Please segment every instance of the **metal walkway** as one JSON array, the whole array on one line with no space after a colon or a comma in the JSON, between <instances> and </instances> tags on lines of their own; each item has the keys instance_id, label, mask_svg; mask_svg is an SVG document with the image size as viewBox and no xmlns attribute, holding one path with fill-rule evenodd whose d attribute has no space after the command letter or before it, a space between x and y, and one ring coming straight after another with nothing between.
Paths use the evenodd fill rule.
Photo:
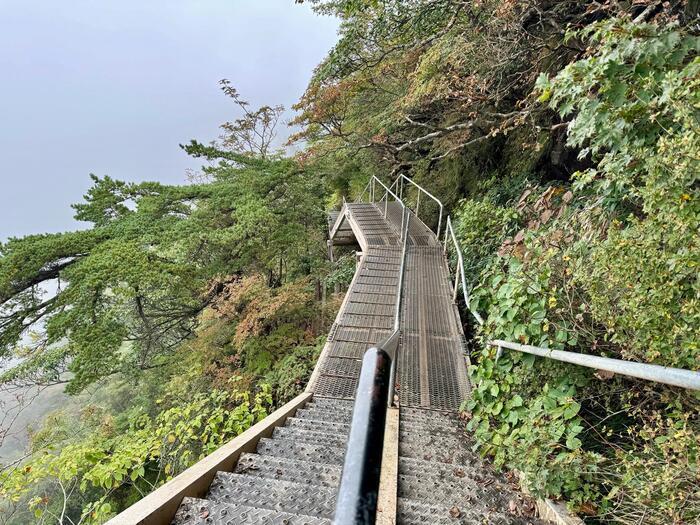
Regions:
<instances>
[{"instance_id":1,"label":"metal walkway","mask_svg":"<svg viewBox=\"0 0 700 525\"><path fill-rule=\"evenodd\" d=\"M369 347L378 346L391 335L402 334L395 355L395 397L386 394L385 399L397 400L392 441L385 437L369 445L381 454L390 440L394 445L393 458L382 458L382 476L389 471L389 481L378 522L386 525L451 524L537 524L541 521L513 514L513 502L520 498L518 492L471 451L472 445L456 415L469 392L465 343L443 246L429 227L411 214L401 201L345 204L328 227L340 245L356 244L361 249L357 269L308 386L307 392L110 521L109 525L173 523L179 525L229 524L326 525L338 518L338 496L349 437L355 426L351 424L363 357ZM397 304L400 300L400 315L397 319Z\"/></svg>"},{"instance_id":2,"label":"metal walkway","mask_svg":"<svg viewBox=\"0 0 700 525\"><path fill-rule=\"evenodd\" d=\"M447 265L442 246L430 229L414 217L409 224L407 258L403 288L404 298L401 315L402 338L399 347L397 365L397 391L401 406L456 411L468 394L468 387L464 338L458 313L453 301ZM310 389L317 396L353 400L359 376L362 356L368 347L379 344L391 334L399 279L401 249L399 236L402 212L400 203L390 202L384 219L382 207L371 203L346 204L347 221L355 233L362 255L357 272L329 335L328 343L319 361L318 372L312 379Z\"/></svg>"}]
</instances>

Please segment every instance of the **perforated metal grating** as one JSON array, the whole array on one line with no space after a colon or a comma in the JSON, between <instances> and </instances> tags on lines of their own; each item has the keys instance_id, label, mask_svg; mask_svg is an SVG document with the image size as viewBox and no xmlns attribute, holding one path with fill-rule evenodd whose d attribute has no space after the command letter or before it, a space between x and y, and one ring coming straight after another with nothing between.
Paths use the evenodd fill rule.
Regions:
<instances>
[{"instance_id":1,"label":"perforated metal grating","mask_svg":"<svg viewBox=\"0 0 700 525\"><path fill-rule=\"evenodd\" d=\"M398 363L399 395L401 403L406 406L426 407L451 410L457 410L468 394L468 383L464 350L464 339L453 302L442 248L438 246L423 247L413 246L408 251L402 314L402 328L403 334Z\"/></svg>"},{"instance_id":2,"label":"perforated metal grating","mask_svg":"<svg viewBox=\"0 0 700 525\"><path fill-rule=\"evenodd\" d=\"M360 371L362 356L369 347L383 341L393 330L401 257L401 249L398 236L374 205L351 204L349 208L354 223L360 226L363 234L369 245L358 268L347 298L337 317L328 339L328 343L317 366L319 371L312 388L315 394L345 399L354 398Z\"/></svg>"},{"instance_id":3,"label":"perforated metal grating","mask_svg":"<svg viewBox=\"0 0 700 525\"><path fill-rule=\"evenodd\" d=\"M405 272L401 321L402 335L397 364L397 389L401 405L456 410L468 394L464 341L459 318L452 300L452 293L446 262L441 245L431 230L413 216L409 224L408 252ZM382 202L375 206L354 204L349 208L354 221L361 229L369 245L356 275L345 305L329 338L330 344L325 353L314 391L320 394L352 398L360 368L357 364L368 347L381 341L391 333L401 261L399 234L403 208L395 201L386 204L387 218L383 217L385 207Z\"/></svg>"}]
</instances>

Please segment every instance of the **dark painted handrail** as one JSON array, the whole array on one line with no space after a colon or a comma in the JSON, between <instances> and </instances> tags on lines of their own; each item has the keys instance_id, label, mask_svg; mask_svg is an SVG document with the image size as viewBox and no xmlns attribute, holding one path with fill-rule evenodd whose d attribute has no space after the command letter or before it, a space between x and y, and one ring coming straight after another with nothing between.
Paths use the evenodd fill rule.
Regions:
<instances>
[{"instance_id":1,"label":"dark painted handrail","mask_svg":"<svg viewBox=\"0 0 700 525\"><path fill-rule=\"evenodd\" d=\"M384 349L372 347L365 352L358 387L344 465L338 497L334 525L367 525L375 523L383 449L383 445L392 360Z\"/></svg>"}]
</instances>

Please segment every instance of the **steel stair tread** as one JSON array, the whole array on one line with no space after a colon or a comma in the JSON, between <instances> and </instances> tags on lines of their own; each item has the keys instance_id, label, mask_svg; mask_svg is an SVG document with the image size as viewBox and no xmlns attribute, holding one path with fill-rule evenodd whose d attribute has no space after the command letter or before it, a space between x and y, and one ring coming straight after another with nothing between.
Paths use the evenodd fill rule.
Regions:
<instances>
[{"instance_id":1,"label":"steel stair tread","mask_svg":"<svg viewBox=\"0 0 700 525\"><path fill-rule=\"evenodd\" d=\"M482 486L473 479L466 479L453 481L437 478L432 479L428 476L423 476L400 474L398 478L398 497L435 504L436 503L459 507L472 507L484 510L497 510L503 508L502 502L497 493L494 493L493 488L508 488L502 485L500 487L492 485Z\"/></svg>"},{"instance_id":2,"label":"steel stair tread","mask_svg":"<svg viewBox=\"0 0 700 525\"><path fill-rule=\"evenodd\" d=\"M301 409L296 412L296 417L306 419L321 421L326 421L349 424L351 421L351 413L336 412L329 410L307 409Z\"/></svg>"},{"instance_id":3,"label":"steel stair tread","mask_svg":"<svg viewBox=\"0 0 700 525\"><path fill-rule=\"evenodd\" d=\"M306 484L287 481L265 479L249 475L224 472L217 472L207 495L208 500L215 502L240 504L295 514L301 514L332 519L335 510L336 492L335 488L316 486L311 491Z\"/></svg>"},{"instance_id":4,"label":"steel stair tread","mask_svg":"<svg viewBox=\"0 0 700 525\"><path fill-rule=\"evenodd\" d=\"M286 420L285 426L291 428L299 428L314 431L326 432L345 436L349 435L350 425L348 424L323 421L308 419L304 419L295 417L291 417Z\"/></svg>"},{"instance_id":5,"label":"steel stair tread","mask_svg":"<svg viewBox=\"0 0 700 525\"><path fill-rule=\"evenodd\" d=\"M282 439L277 439L261 438L258 444L257 453L261 455L268 455L306 461L312 461L318 463L334 465L342 465L344 460L345 448L332 447L307 443L298 443Z\"/></svg>"},{"instance_id":6,"label":"steel stair tread","mask_svg":"<svg viewBox=\"0 0 700 525\"><path fill-rule=\"evenodd\" d=\"M404 457L412 458L450 465L456 464L463 465L467 465L473 462L477 457L474 453L467 449L460 448L456 449L445 448L435 449L429 449L425 444L407 443L399 443L399 456Z\"/></svg>"},{"instance_id":7,"label":"steel stair tread","mask_svg":"<svg viewBox=\"0 0 700 525\"><path fill-rule=\"evenodd\" d=\"M218 502L202 499L186 497L181 504L172 523L174 525L312 525L331 525L331 519L278 511L273 509L258 508L246 505Z\"/></svg>"},{"instance_id":8,"label":"steel stair tread","mask_svg":"<svg viewBox=\"0 0 700 525\"><path fill-rule=\"evenodd\" d=\"M348 407L352 408L354 405L354 401L343 400L329 397L314 396L310 402L306 405L322 406L339 407Z\"/></svg>"},{"instance_id":9,"label":"steel stair tread","mask_svg":"<svg viewBox=\"0 0 700 525\"><path fill-rule=\"evenodd\" d=\"M481 460L477 463L463 464L452 464L437 462L416 458L400 457L399 458L398 471L399 475L424 477L435 483L443 481L449 483L458 482L465 483L469 480L480 484L486 475L490 475L490 472L485 471L487 467Z\"/></svg>"},{"instance_id":10,"label":"steel stair tread","mask_svg":"<svg viewBox=\"0 0 700 525\"><path fill-rule=\"evenodd\" d=\"M455 505L451 506L437 505L398 497L397 525L522 525L529 525L542 524L546 523L537 518L515 516L504 512L487 511L469 506L460 507Z\"/></svg>"},{"instance_id":11,"label":"steel stair tread","mask_svg":"<svg viewBox=\"0 0 700 525\"><path fill-rule=\"evenodd\" d=\"M317 404L313 402L310 402L303 408L312 412L330 412L346 414L352 414L354 402L346 404L336 406L329 404L324 403L320 404Z\"/></svg>"},{"instance_id":12,"label":"steel stair tread","mask_svg":"<svg viewBox=\"0 0 700 525\"><path fill-rule=\"evenodd\" d=\"M235 473L249 475L264 478L295 482L310 485L315 485L327 487L338 487L342 469L339 465L331 465L308 461L304 461L275 456L244 453L240 458L234 470Z\"/></svg>"},{"instance_id":13,"label":"steel stair tread","mask_svg":"<svg viewBox=\"0 0 700 525\"><path fill-rule=\"evenodd\" d=\"M340 448L345 447L347 442L347 436L338 435L326 432L313 431L309 430L290 427L276 427L273 432L273 439L285 439L290 441L294 441L298 443L307 443L330 446Z\"/></svg>"},{"instance_id":14,"label":"steel stair tread","mask_svg":"<svg viewBox=\"0 0 700 525\"><path fill-rule=\"evenodd\" d=\"M453 432L433 433L415 432L401 429L399 438L401 442L413 444L419 444L428 446L466 448L464 444L468 444L464 437Z\"/></svg>"}]
</instances>

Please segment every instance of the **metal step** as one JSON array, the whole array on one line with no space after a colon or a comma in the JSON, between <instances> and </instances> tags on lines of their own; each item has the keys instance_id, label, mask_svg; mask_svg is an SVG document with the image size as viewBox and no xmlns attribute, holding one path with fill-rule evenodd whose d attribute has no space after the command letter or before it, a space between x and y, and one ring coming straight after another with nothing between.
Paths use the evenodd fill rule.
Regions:
<instances>
[{"instance_id":1,"label":"metal step","mask_svg":"<svg viewBox=\"0 0 700 525\"><path fill-rule=\"evenodd\" d=\"M448 418L442 419L433 418L433 419L410 417L412 418L402 418L400 421L400 428L410 429L413 432L431 434L437 432L444 433L447 431L454 433L460 433L460 427L453 420Z\"/></svg>"},{"instance_id":2,"label":"metal step","mask_svg":"<svg viewBox=\"0 0 700 525\"><path fill-rule=\"evenodd\" d=\"M336 496L336 489L316 486L311 490L304 484L279 480L262 480L258 477L248 475L223 472L218 472L212 482L207 498L211 502L247 505L251 507L274 510L296 514L301 514L331 519L334 515Z\"/></svg>"},{"instance_id":3,"label":"metal step","mask_svg":"<svg viewBox=\"0 0 700 525\"><path fill-rule=\"evenodd\" d=\"M348 424L351 422L351 413L345 413L341 411L324 410L316 409L305 409L297 410L296 417L306 419L320 421L325 421Z\"/></svg>"},{"instance_id":4,"label":"metal step","mask_svg":"<svg viewBox=\"0 0 700 525\"><path fill-rule=\"evenodd\" d=\"M307 404L307 408L310 405L321 407L325 406L333 408L334 407L349 407L351 410L354 405L354 400L344 400L332 398L314 396L311 402Z\"/></svg>"},{"instance_id":5,"label":"metal step","mask_svg":"<svg viewBox=\"0 0 700 525\"><path fill-rule=\"evenodd\" d=\"M483 483L489 475L489 471L483 471L488 467L481 461L465 465L453 464L449 464L424 460L416 458L399 457L399 474L413 476L422 477L426 479L428 483L435 484L439 482L476 483Z\"/></svg>"},{"instance_id":6,"label":"metal step","mask_svg":"<svg viewBox=\"0 0 700 525\"><path fill-rule=\"evenodd\" d=\"M438 423L443 425L447 424L453 427L458 427L460 420L453 414L438 411L424 410L401 406L401 421L410 422L415 424L430 425Z\"/></svg>"},{"instance_id":7,"label":"metal step","mask_svg":"<svg viewBox=\"0 0 700 525\"><path fill-rule=\"evenodd\" d=\"M338 435L349 436L350 424L337 423L305 419L294 417L287 419L286 426L290 428L298 428L306 430L332 433Z\"/></svg>"},{"instance_id":8,"label":"metal step","mask_svg":"<svg viewBox=\"0 0 700 525\"><path fill-rule=\"evenodd\" d=\"M342 448L346 446L347 442L347 436L337 435L326 432L313 431L302 429L287 427L279 427L274 429L273 435L273 439L284 439L300 443L307 443Z\"/></svg>"},{"instance_id":9,"label":"metal step","mask_svg":"<svg viewBox=\"0 0 700 525\"><path fill-rule=\"evenodd\" d=\"M398 496L407 499L427 502L433 504L445 504L448 508L455 505L459 507L487 509L492 508L499 508L500 501L491 491L484 488L472 480L465 480L449 481L437 478L432 479L428 476L420 476L400 474L398 480Z\"/></svg>"},{"instance_id":10,"label":"metal step","mask_svg":"<svg viewBox=\"0 0 700 525\"><path fill-rule=\"evenodd\" d=\"M500 512L485 511L468 507L451 506L449 507L411 500L399 497L398 506L397 525L530 525L542 522L535 518L524 518Z\"/></svg>"},{"instance_id":11,"label":"metal step","mask_svg":"<svg viewBox=\"0 0 700 525\"><path fill-rule=\"evenodd\" d=\"M328 398L318 398L314 401L310 401L304 408L304 409L327 411L331 411L347 413L352 413L354 406L354 400L333 400L333 402Z\"/></svg>"},{"instance_id":12,"label":"metal step","mask_svg":"<svg viewBox=\"0 0 700 525\"><path fill-rule=\"evenodd\" d=\"M288 440L262 438L259 443L257 449L257 453L263 455L268 455L285 458L334 465L342 465L344 461L345 448L332 447L307 443L296 443Z\"/></svg>"},{"instance_id":13,"label":"metal step","mask_svg":"<svg viewBox=\"0 0 700 525\"><path fill-rule=\"evenodd\" d=\"M469 465L479 461L478 456L468 449L464 447L459 448L448 446L441 447L439 440L433 440L434 445L418 442L399 442L399 456L404 457L413 458L436 463L465 465Z\"/></svg>"},{"instance_id":14,"label":"metal step","mask_svg":"<svg viewBox=\"0 0 700 525\"><path fill-rule=\"evenodd\" d=\"M298 515L270 509L259 508L240 504L231 504L186 497L182 502L173 521L173 525L262 525L331 525L331 519L305 515Z\"/></svg>"},{"instance_id":15,"label":"metal step","mask_svg":"<svg viewBox=\"0 0 700 525\"><path fill-rule=\"evenodd\" d=\"M244 474L259 477L327 487L338 487L342 470L340 466L280 457L247 453L242 454L235 469L235 473Z\"/></svg>"},{"instance_id":16,"label":"metal step","mask_svg":"<svg viewBox=\"0 0 700 525\"><path fill-rule=\"evenodd\" d=\"M428 446L432 448L441 448L445 447L456 448L468 448L469 443L465 439L464 435L455 434L455 432L431 433L425 433L420 431L420 429L415 430L411 429L402 429L399 438L402 443Z\"/></svg>"}]
</instances>

